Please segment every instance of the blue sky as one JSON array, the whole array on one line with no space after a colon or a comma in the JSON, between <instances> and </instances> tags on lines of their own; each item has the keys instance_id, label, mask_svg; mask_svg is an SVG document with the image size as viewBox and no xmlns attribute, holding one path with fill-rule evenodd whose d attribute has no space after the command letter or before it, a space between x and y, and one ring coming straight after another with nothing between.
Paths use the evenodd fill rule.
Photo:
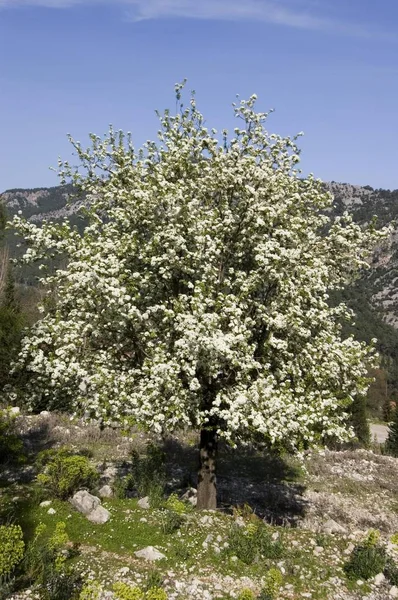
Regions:
<instances>
[{"instance_id":1,"label":"blue sky","mask_svg":"<svg viewBox=\"0 0 398 600\"><path fill-rule=\"evenodd\" d=\"M243 98L257 92L259 110L276 109L269 122L269 129L284 134L306 133L301 140L303 170L324 179L398 189L398 0L192 0L0 0L0 191L15 187L35 187L58 184L56 177L47 167L56 165L58 156L69 158L70 150L66 132L83 142L89 132L103 133L110 123L119 128L132 131L137 145L156 136L157 125L154 109L174 106L174 83L188 77L188 87L196 90L198 103L210 127L235 127L231 106L237 93Z\"/></svg>"}]
</instances>

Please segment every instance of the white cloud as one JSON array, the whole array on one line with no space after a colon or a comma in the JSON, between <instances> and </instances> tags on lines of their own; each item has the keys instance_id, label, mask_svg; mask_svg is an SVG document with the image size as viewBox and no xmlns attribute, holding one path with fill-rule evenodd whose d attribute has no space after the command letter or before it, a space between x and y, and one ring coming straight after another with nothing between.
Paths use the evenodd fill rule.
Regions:
<instances>
[{"instance_id":1,"label":"white cloud","mask_svg":"<svg viewBox=\"0 0 398 600\"><path fill-rule=\"evenodd\" d=\"M7 8L30 6L53 8L66 8L78 5L100 4L117 5L123 6L129 19L135 21L175 17L196 19L242 21L258 21L302 29L324 31L363 37L373 37L377 35L365 26L357 23L348 23L326 16L320 12L325 3L321 3L317 0L0 0L0 7Z\"/></svg>"}]
</instances>

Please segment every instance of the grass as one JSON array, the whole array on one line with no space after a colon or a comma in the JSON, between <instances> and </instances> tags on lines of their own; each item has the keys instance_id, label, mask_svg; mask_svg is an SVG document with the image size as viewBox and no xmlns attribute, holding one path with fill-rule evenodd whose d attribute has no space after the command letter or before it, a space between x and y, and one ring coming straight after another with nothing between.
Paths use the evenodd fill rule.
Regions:
<instances>
[{"instance_id":1,"label":"grass","mask_svg":"<svg viewBox=\"0 0 398 600\"><path fill-rule=\"evenodd\" d=\"M347 556L344 552L351 541L343 536L332 536L291 527L269 526L269 534L282 540L283 556L273 559L259 558L257 562L246 564L234 556L231 548L225 547L234 518L229 512L190 513L177 531L165 533L160 510L138 508L136 499L105 499L101 502L111 513L111 520L103 525L95 525L74 509L69 502L52 499L51 506L56 514L48 514L49 507L39 507L40 491L35 483L9 483L4 477L0 487L0 515L20 523L28 542L39 522L47 525L47 535L51 537L57 522L64 521L70 541L80 546L80 555L72 559L84 573L99 578L109 590L113 581L118 580L121 567L129 567L129 578L141 585L149 571L155 568L166 580L166 586L172 592L175 579L187 583L194 578L213 592L216 581L226 593L219 591L220 598L245 587L243 577L249 578L258 591L269 568L276 567L283 571L283 590L277 600L297 600L310 591L312 600L326 600L337 596L337 591L350 592L360 598L370 588L347 579L343 569ZM327 453L324 457L315 455L307 463L308 471L306 475L296 460L241 448L234 452L222 446L219 466L220 486L228 504L240 504L247 498L258 515L263 508L274 512L267 513L274 524L280 522L272 517L279 511L283 515L297 508L299 518L305 516L304 507L292 505L302 497L306 486L313 490L335 494L364 506L371 504L374 494L383 492L393 516L398 510L394 496L397 488L395 463L389 458L352 451ZM84 427L79 435L65 433L66 428L75 431L76 424L51 416L51 427L36 427L34 439L38 449L70 442L72 436L76 451L86 448L93 463L98 466L105 458L108 466L118 464L128 469L128 454L132 446L138 449L145 448L145 438L137 432L131 440L110 431L102 433L91 427ZM189 434L189 444L184 444L183 439L166 440L164 447L168 457L167 468L169 474L178 471L186 478L194 471L196 462L195 435ZM148 546L155 546L167 557L153 566L135 556L134 552ZM378 478L375 482L359 481L346 476L346 472L368 472L369 462ZM337 477L333 469L341 466L345 472ZM190 593L182 591L177 600L188 598ZM245 518L256 523L256 516L248 513ZM330 516L345 525L344 520L329 512ZM321 517L326 513L324 506L319 508ZM28 459L34 465L34 451ZM240 500L234 502L234 493ZM322 551L314 551L317 545Z\"/></svg>"},{"instance_id":2,"label":"grass","mask_svg":"<svg viewBox=\"0 0 398 600\"><path fill-rule=\"evenodd\" d=\"M277 534L284 547L284 555L277 560L265 559L249 565L234 559L228 548L224 549L232 522L232 516L220 513L191 513L186 516L187 521L179 531L168 535L162 532L160 510L139 509L136 499L119 500L115 499L104 500L103 505L111 512L111 518L106 524L96 525L90 522L67 502L52 499L51 506L57 513L48 515L48 507L40 507L37 503L32 485L23 487L19 486L19 500L12 502L12 496L17 490L12 485L2 497L2 504L11 506L29 539L38 523L45 523L48 536L52 536L57 522L64 520L69 539L80 546L81 555L73 560L85 572L100 578L107 585L112 581L119 568L127 565L142 580L150 567L146 562L136 558L133 552L147 546L154 546L166 555L165 559L156 564L156 569L165 574L172 570L176 578L197 576L202 579L227 576L237 580L244 575L257 582L260 590L262 578L269 568L277 566L284 568L284 585L293 586L296 594L308 591L310 581L313 600L325 600L331 597L332 585L329 580L336 575L345 579L342 560L336 561L336 556L341 557L346 544L345 540L325 535L321 536L324 550L319 556L314 553L314 545L320 540L310 532L280 527L269 527L270 534ZM202 522L205 515L211 518L210 524ZM216 544L222 550L218 554L214 548Z\"/></svg>"}]
</instances>

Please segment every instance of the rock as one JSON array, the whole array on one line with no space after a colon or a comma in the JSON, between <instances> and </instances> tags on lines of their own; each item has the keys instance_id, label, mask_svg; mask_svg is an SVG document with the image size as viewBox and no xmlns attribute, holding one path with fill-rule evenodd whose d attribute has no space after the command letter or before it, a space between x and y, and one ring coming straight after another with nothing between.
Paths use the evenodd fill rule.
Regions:
<instances>
[{"instance_id":1,"label":"rock","mask_svg":"<svg viewBox=\"0 0 398 600\"><path fill-rule=\"evenodd\" d=\"M101 498L109 498L113 497L113 491L110 485L105 485L100 488L98 493Z\"/></svg>"},{"instance_id":2,"label":"rock","mask_svg":"<svg viewBox=\"0 0 398 600\"><path fill-rule=\"evenodd\" d=\"M96 508L86 516L88 520L96 524L103 524L107 522L110 518L110 514L108 510L101 506L99 506Z\"/></svg>"},{"instance_id":3,"label":"rock","mask_svg":"<svg viewBox=\"0 0 398 600\"><path fill-rule=\"evenodd\" d=\"M355 547L355 545L351 542L344 551L344 554L347 555L351 554L353 551Z\"/></svg>"},{"instance_id":4,"label":"rock","mask_svg":"<svg viewBox=\"0 0 398 600\"><path fill-rule=\"evenodd\" d=\"M197 491L196 489L191 487L182 495L181 499L189 501L194 507L197 505Z\"/></svg>"},{"instance_id":5,"label":"rock","mask_svg":"<svg viewBox=\"0 0 398 600\"><path fill-rule=\"evenodd\" d=\"M102 475L102 479L113 481L115 478L117 474L117 468L114 466L110 466L106 468Z\"/></svg>"},{"instance_id":6,"label":"rock","mask_svg":"<svg viewBox=\"0 0 398 600\"><path fill-rule=\"evenodd\" d=\"M98 497L91 495L87 490L81 490L76 492L74 496L70 500L71 504L80 512L87 516L87 515L95 510L100 504L100 500Z\"/></svg>"},{"instance_id":7,"label":"rock","mask_svg":"<svg viewBox=\"0 0 398 600\"><path fill-rule=\"evenodd\" d=\"M48 507L51 505L51 500L45 500L47 501L42 501L39 506L43 508Z\"/></svg>"},{"instance_id":8,"label":"rock","mask_svg":"<svg viewBox=\"0 0 398 600\"><path fill-rule=\"evenodd\" d=\"M322 526L322 530L323 532L328 534L332 534L336 533L343 534L347 533L347 530L335 521L332 519L328 519Z\"/></svg>"},{"instance_id":9,"label":"rock","mask_svg":"<svg viewBox=\"0 0 398 600\"><path fill-rule=\"evenodd\" d=\"M323 553L324 552L324 548L321 546L315 546L314 550L314 554L318 555L319 554Z\"/></svg>"},{"instance_id":10,"label":"rock","mask_svg":"<svg viewBox=\"0 0 398 600\"><path fill-rule=\"evenodd\" d=\"M138 507L140 507L142 509L148 509L150 508L149 497L148 496L141 498L138 502Z\"/></svg>"},{"instance_id":11,"label":"rock","mask_svg":"<svg viewBox=\"0 0 398 600\"><path fill-rule=\"evenodd\" d=\"M136 557L146 559L144 560L152 561L156 561L165 558L165 555L163 554L158 550L155 547L149 546L145 548L134 553Z\"/></svg>"},{"instance_id":12,"label":"rock","mask_svg":"<svg viewBox=\"0 0 398 600\"><path fill-rule=\"evenodd\" d=\"M389 596L393 598L398 598L398 587L396 586L392 586L389 591Z\"/></svg>"},{"instance_id":13,"label":"rock","mask_svg":"<svg viewBox=\"0 0 398 600\"><path fill-rule=\"evenodd\" d=\"M80 512L86 516L91 522L98 524L102 524L108 521L110 517L109 511L100 505L100 499L97 497L84 490L79 490L70 501L73 506Z\"/></svg>"},{"instance_id":14,"label":"rock","mask_svg":"<svg viewBox=\"0 0 398 600\"><path fill-rule=\"evenodd\" d=\"M44 418L46 418L50 416L50 412L45 410L44 410L40 412L39 415L40 416Z\"/></svg>"},{"instance_id":15,"label":"rock","mask_svg":"<svg viewBox=\"0 0 398 600\"><path fill-rule=\"evenodd\" d=\"M374 578L374 584L377 586L381 585L385 580L385 577L383 573L381 572L382 573L378 573Z\"/></svg>"},{"instance_id":16,"label":"rock","mask_svg":"<svg viewBox=\"0 0 398 600\"><path fill-rule=\"evenodd\" d=\"M20 408L18 407L13 407L9 409L9 413L13 415L16 415L20 414Z\"/></svg>"},{"instance_id":17,"label":"rock","mask_svg":"<svg viewBox=\"0 0 398 600\"><path fill-rule=\"evenodd\" d=\"M46 512L51 515L56 514L56 510L53 508L48 508L50 509Z\"/></svg>"}]
</instances>

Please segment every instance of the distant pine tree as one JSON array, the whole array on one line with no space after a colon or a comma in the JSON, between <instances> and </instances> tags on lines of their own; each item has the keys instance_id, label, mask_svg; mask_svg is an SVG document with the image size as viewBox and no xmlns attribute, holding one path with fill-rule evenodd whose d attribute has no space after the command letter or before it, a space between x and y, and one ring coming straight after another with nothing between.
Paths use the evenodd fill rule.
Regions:
<instances>
[{"instance_id":1,"label":"distant pine tree","mask_svg":"<svg viewBox=\"0 0 398 600\"><path fill-rule=\"evenodd\" d=\"M17 355L21 338L24 319L22 313L20 304L17 298L14 278L8 255L8 250L4 241L4 232L6 219L4 207L0 204L0 390L9 382L11 377L10 373L11 365Z\"/></svg>"},{"instance_id":2,"label":"distant pine tree","mask_svg":"<svg viewBox=\"0 0 398 600\"><path fill-rule=\"evenodd\" d=\"M357 396L351 406L350 424L353 428L359 443L362 447L367 447L370 443L370 431L368 422L367 417L366 400L367 399L361 396Z\"/></svg>"},{"instance_id":3,"label":"distant pine tree","mask_svg":"<svg viewBox=\"0 0 398 600\"><path fill-rule=\"evenodd\" d=\"M393 414L393 419L389 426L388 438L387 438L385 446L388 453L394 456L398 457L398 408L396 408Z\"/></svg>"}]
</instances>

